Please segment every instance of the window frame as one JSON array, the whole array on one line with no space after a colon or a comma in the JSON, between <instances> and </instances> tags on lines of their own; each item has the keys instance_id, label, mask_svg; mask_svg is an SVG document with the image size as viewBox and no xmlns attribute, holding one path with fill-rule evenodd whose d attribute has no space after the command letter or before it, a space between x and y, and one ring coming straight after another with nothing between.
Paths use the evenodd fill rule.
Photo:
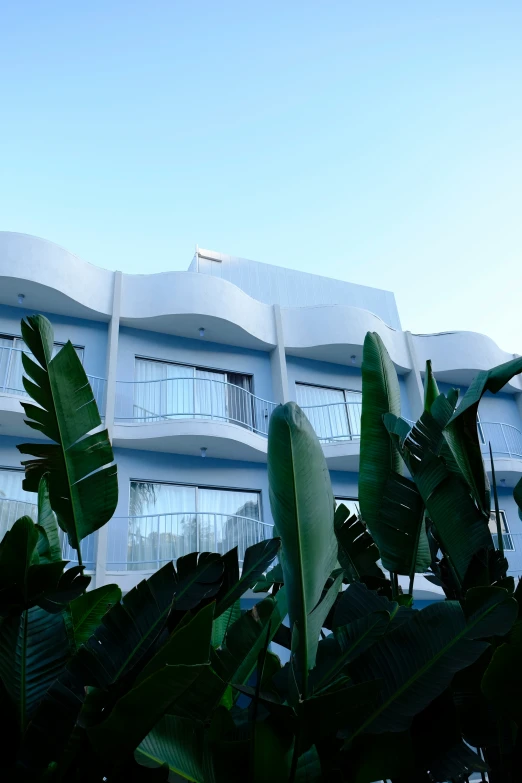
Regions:
<instances>
[{"instance_id":1,"label":"window frame","mask_svg":"<svg viewBox=\"0 0 522 783\"><path fill-rule=\"evenodd\" d=\"M197 506L197 489L207 490L256 493L259 497L260 520L256 520L264 523L263 497L263 493L261 489L242 487L227 487L211 484L206 484L191 482L180 482L165 480L158 480L144 479L133 477L129 477L128 502L128 507L130 513L130 502L131 484L133 482L155 484L159 484L182 487L194 488L196 491L196 508ZM128 516L131 517L129 512Z\"/></svg>"},{"instance_id":2,"label":"window frame","mask_svg":"<svg viewBox=\"0 0 522 783\"><path fill-rule=\"evenodd\" d=\"M512 535L508 524L507 515L504 509L499 509L499 513L501 518L501 528L503 523L504 530L501 532L504 540L504 551L516 551ZM494 508L490 512L490 517L489 521L491 526L496 526L496 513ZM497 533L490 528L491 536L496 537ZM506 538L509 539L511 546L506 546ZM498 540L496 548L498 549Z\"/></svg>"}]
</instances>

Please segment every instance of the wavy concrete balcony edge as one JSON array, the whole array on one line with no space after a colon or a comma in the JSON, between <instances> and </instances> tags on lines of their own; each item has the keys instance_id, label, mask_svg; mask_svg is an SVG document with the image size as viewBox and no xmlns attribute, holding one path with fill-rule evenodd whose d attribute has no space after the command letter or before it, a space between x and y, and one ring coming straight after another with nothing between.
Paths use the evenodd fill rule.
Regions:
<instances>
[{"instance_id":1,"label":"wavy concrete balcony edge","mask_svg":"<svg viewBox=\"0 0 522 783\"><path fill-rule=\"evenodd\" d=\"M190 272L166 272L152 275L123 275L122 286L121 321L123 325L193 336L201 325L209 329L205 339L268 350L276 344L272 307L252 298L235 285L223 279ZM105 321L110 319L114 273L86 262L54 243L31 235L2 231L0 235L0 302L16 305L18 292L26 294L24 307ZM290 354L326 361L334 361L349 364L352 355L356 356L356 364L360 365L364 336L369 329L380 334L398 370L406 373L412 367L404 332L396 332L370 311L348 306L326 306L286 308L281 310L286 350ZM474 332L453 332L431 335L412 335L420 366L431 357L435 372L451 381L456 372L465 371L457 380L467 383L476 372L507 360L513 356L501 350L491 338ZM509 391L522 391L522 382L518 377L508 385Z\"/></svg>"}]
</instances>

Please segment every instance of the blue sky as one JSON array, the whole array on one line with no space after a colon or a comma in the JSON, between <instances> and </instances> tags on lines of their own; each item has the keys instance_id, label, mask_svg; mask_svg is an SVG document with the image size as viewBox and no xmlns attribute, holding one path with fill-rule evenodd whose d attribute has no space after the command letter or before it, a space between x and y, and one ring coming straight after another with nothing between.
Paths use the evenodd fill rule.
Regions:
<instances>
[{"instance_id":1,"label":"blue sky","mask_svg":"<svg viewBox=\"0 0 522 783\"><path fill-rule=\"evenodd\" d=\"M468 329L488 333L506 350L522 352L519 311L522 291L522 3L503 0L415 0L233 2L78 0L25 0L0 3L0 228L44 236L96 265L136 272L187 268L196 242L202 247L395 291L404 327L416 332Z\"/></svg>"}]
</instances>

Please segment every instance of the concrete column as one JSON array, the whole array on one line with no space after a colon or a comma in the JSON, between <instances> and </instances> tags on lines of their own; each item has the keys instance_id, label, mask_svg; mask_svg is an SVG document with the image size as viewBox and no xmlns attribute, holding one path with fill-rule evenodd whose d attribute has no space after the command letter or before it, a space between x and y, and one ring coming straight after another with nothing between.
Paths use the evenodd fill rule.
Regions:
<instances>
[{"instance_id":1,"label":"concrete column","mask_svg":"<svg viewBox=\"0 0 522 783\"><path fill-rule=\"evenodd\" d=\"M108 431L109 437L112 441L114 424L116 389L116 380L120 316L121 305L122 273L116 270L113 279L113 294L111 319L109 323L106 370L106 394L105 425ZM107 548L108 542L108 523L98 530L97 537L95 587L99 587L106 583Z\"/></svg>"},{"instance_id":2,"label":"concrete column","mask_svg":"<svg viewBox=\"0 0 522 783\"><path fill-rule=\"evenodd\" d=\"M412 418L416 421L421 416L424 406L424 392L419 363L411 333L407 330L404 334L412 368L410 372L405 375L405 380Z\"/></svg>"},{"instance_id":3,"label":"concrete column","mask_svg":"<svg viewBox=\"0 0 522 783\"><path fill-rule=\"evenodd\" d=\"M276 339L276 347L271 351L270 356L272 380L274 399L275 403L285 403L290 400L284 338L280 306L274 303L273 310Z\"/></svg>"}]
</instances>

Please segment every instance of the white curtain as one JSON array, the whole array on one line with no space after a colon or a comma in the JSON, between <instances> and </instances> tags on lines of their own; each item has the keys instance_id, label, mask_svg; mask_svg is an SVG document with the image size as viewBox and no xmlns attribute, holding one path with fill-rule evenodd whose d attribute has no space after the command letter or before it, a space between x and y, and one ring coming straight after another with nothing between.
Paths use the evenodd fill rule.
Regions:
<instances>
[{"instance_id":1,"label":"white curtain","mask_svg":"<svg viewBox=\"0 0 522 783\"><path fill-rule=\"evenodd\" d=\"M348 403L347 408L350 432L353 437L360 437L361 429L362 394L359 392L345 391L346 402Z\"/></svg>"},{"instance_id":2,"label":"white curtain","mask_svg":"<svg viewBox=\"0 0 522 783\"><path fill-rule=\"evenodd\" d=\"M198 497L199 551L215 551L223 554L238 545L239 553L239 560L243 560L245 549L260 540L260 527L254 520L260 520L260 508L259 493L254 492L214 489L198 489Z\"/></svg>"},{"instance_id":3,"label":"white curtain","mask_svg":"<svg viewBox=\"0 0 522 783\"><path fill-rule=\"evenodd\" d=\"M131 481L130 510L128 536L128 570L152 570L166 562L195 551L211 551L223 553L238 545L240 561L244 556L244 549L262 539L261 527L257 522L261 515L259 493L255 492L200 488L161 483Z\"/></svg>"},{"instance_id":4,"label":"white curtain","mask_svg":"<svg viewBox=\"0 0 522 783\"><path fill-rule=\"evenodd\" d=\"M186 366L137 358L135 365L134 404L134 418L145 421L151 421L169 418L181 418L194 414L194 368Z\"/></svg>"},{"instance_id":5,"label":"white curtain","mask_svg":"<svg viewBox=\"0 0 522 783\"><path fill-rule=\"evenodd\" d=\"M215 418L223 420L227 417L226 408L226 374L213 371L208 371L196 369L195 412L199 418L204 417Z\"/></svg>"},{"instance_id":6,"label":"white curtain","mask_svg":"<svg viewBox=\"0 0 522 783\"><path fill-rule=\"evenodd\" d=\"M26 394L22 380L24 373L22 362L22 352L34 359L31 353L26 347L22 338L15 338L8 341L13 349L10 353L9 365L6 369L7 376L6 383L6 391L17 394ZM84 357L84 347L75 347L76 352L82 362ZM55 343L53 347L53 358L63 345L59 343ZM4 344L0 339L0 347ZM2 353L8 353L3 350ZM2 377L0 371L0 378Z\"/></svg>"},{"instance_id":7,"label":"white curtain","mask_svg":"<svg viewBox=\"0 0 522 783\"><path fill-rule=\"evenodd\" d=\"M129 569L146 570L156 568L170 560L175 560L179 557L197 550L197 533L195 513L196 509L196 488L168 484L131 481L128 553Z\"/></svg>"},{"instance_id":8,"label":"white curtain","mask_svg":"<svg viewBox=\"0 0 522 783\"><path fill-rule=\"evenodd\" d=\"M19 517L26 515L37 521L37 515L36 494L27 492L22 489L22 482L24 478L24 470L16 470L0 469L0 540Z\"/></svg>"},{"instance_id":9,"label":"white curtain","mask_svg":"<svg viewBox=\"0 0 522 783\"><path fill-rule=\"evenodd\" d=\"M296 388L297 403L302 407L306 408L305 413L319 438L323 440L331 440L349 437L350 432L344 392L340 390L297 383Z\"/></svg>"},{"instance_id":10,"label":"white curtain","mask_svg":"<svg viewBox=\"0 0 522 783\"><path fill-rule=\"evenodd\" d=\"M134 418L145 421L151 421L169 418L185 418L189 417L225 419L227 417L225 373L195 369L193 367L137 358L135 366Z\"/></svg>"}]
</instances>

